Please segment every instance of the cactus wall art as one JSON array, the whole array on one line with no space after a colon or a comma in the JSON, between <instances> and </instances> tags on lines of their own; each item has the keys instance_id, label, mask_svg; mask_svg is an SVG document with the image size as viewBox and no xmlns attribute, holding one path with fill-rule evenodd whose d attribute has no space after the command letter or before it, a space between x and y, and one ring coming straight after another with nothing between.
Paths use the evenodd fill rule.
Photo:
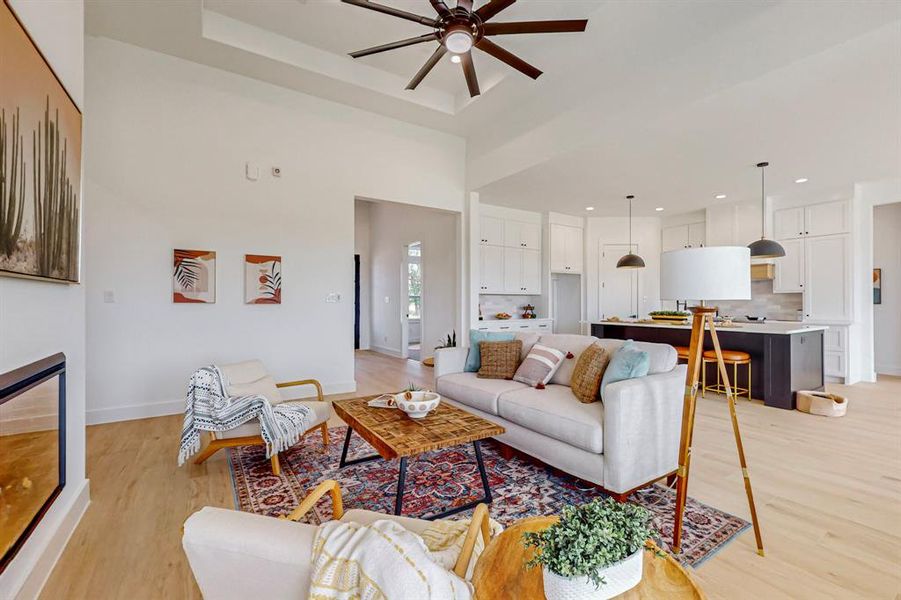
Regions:
<instances>
[{"instance_id":1,"label":"cactus wall art","mask_svg":"<svg viewBox=\"0 0 901 600\"><path fill-rule=\"evenodd\" d=\"M82 114L6 3L0 2L0 94L0 275L21 276L70 283L79 281L81 187Z\"/></svg>"}]
</instances>

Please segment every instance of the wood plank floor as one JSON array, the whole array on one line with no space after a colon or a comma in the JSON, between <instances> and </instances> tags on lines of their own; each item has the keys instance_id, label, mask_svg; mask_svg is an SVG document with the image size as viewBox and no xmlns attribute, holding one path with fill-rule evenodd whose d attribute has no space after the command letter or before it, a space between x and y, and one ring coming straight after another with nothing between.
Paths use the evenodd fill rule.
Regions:
<instances>
[{"instance_id":1,"label":"wood plank floor","mask_svg":"<svg viewBox=\"0 0 901 600\"><path fill-rule=\"evenodd\" d=\"M765 559L757 556L750 530L701 566L695 573L710 598L901 598L901 378L886 378L875 384L830 386L830 390L850 397L848 416L838 419L815 417L741 401L739 414L767 552ZM234 507L233 492L223 453L201 466L176 467L176 454L181 418L174 416L88 427L88 473L93 501L45 586L43 599L200 598L180 545L181 523L203 505ZM689 494L718 508L749 518L726 405L720 397L700 400ZM333 399L402 388L410 382L430 387L432 370L416 363L360 351L356 363L359 392Z\"/></svg>"}]
</instances>

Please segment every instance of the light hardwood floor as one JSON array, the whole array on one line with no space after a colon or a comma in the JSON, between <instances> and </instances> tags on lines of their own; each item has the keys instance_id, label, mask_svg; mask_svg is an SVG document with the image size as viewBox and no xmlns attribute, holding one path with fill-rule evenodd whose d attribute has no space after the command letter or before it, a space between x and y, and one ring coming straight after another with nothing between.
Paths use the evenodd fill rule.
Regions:
<instances>
[{"instance_id":1,"label":"light hardwood floor","mask_svg":"<svg viewBox=\"0 0 901 600\"><path fill-rule=\"evenodd\" d=\"M901 598L901 378L887 378L874 385L830 386L829 390L851 397L847 417L836 419L816 417L740 401L739 414L767 552L765 559L756 555L753 535L749 530L694 572L710 598ZM180 545L181 526L186 517L204 505L235 506L224 454L217 455L201 466L176 467L176 453L181 417L174 416L88 427L88 473L93 501L46 585L42 598L140 599L145 598L200 598ZM700 400L689 494L721 509L749 518L726 405L720 397ZM357 353L358 395L400 388L411 382L424 386L431 385L432 370L415 363L367 352Z\"/></svg>"}]
</instances>

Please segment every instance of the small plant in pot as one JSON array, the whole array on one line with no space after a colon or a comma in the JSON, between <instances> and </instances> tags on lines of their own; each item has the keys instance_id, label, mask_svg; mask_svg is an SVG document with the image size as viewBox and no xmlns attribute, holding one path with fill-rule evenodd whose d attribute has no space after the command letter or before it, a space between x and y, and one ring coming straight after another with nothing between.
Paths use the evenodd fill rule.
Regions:
<instances>
[{"instance_id":1,"label":"small plant in pot","mask_svg":"<svg viewBox=\"0 0 901 600\"><path fill-rule=\"evenodd\" d=\"M565 506L559 521L543 531L525 533L523 539L525 546L536 548L536 555L526 565L530 568L541 565L543 569L545 597L549 600L604 600L625 592L639 583L642 575L643 551L646 541L655 535L648 525L650 514L645 508L634 504L626 504L607 498L579 506Z\"/></svg>"}]
</instances>

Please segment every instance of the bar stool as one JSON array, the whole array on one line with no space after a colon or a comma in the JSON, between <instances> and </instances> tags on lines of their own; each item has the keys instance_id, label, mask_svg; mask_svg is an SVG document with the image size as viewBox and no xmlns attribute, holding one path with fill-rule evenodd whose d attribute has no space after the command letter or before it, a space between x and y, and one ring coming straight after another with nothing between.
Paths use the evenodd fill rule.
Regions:
<instances>
[{"instance_id":1,"label":"bar stool","mask_svg":"<svg viewBox=\"0 0 901 600\"><path fill-rule=\"evenodd\" d=\"M687 362L689 358L689 347L681 346L673 346L677 352L677 362L683 360Z\"/></svg>"},{"instance_id":2,"label":"bar stool","mask_svg":"<svg viewBox=\"0 0 901 600\"><path fill-rule=\"evenodd\" d=\"M722 352L724 364L733 366L732 391L736 399L742 395L746 395L749 400L751 399L751 356L747 353L742 351L724 350ZM717 377L717 381L716 385L707 386L707 366L711 363L716 365L717 361L715 350L708 350L703 353L702 384L702 397L704 397L705 392L709 390L718 393L726 394L726 387L721 381L721 375L718 368L716 368ZM738 365L747 365L747 388L742 388L737 385L738 376Z\"/></svg>"}]
</instances>

